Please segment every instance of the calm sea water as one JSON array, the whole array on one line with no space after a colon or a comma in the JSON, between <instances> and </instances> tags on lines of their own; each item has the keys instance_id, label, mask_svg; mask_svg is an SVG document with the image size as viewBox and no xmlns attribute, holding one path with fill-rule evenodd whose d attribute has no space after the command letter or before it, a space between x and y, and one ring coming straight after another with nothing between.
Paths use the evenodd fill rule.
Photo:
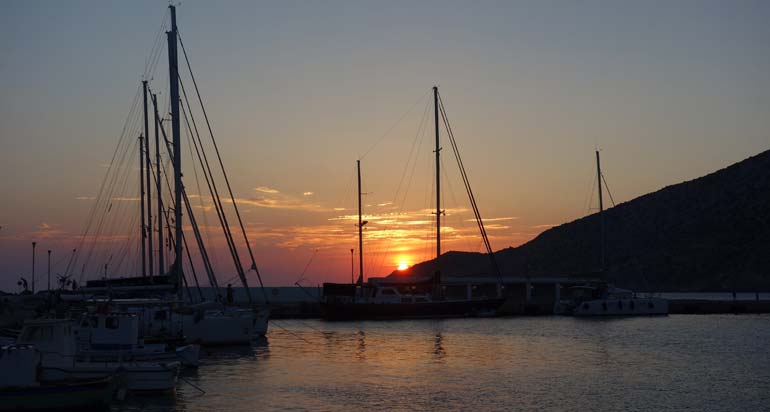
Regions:
<instances>
[{"instance_id":1,"label":"calm sea water","mask_svg":"<svg viewBox=\"0 0 770 412\"><path fill-rule=\"evenodd\" d=\"M387 411L506 411L517 410L574 411L664 411L668 410L751 411L770 410L770 315L673 315L666 317L610 319L577 319L565 317L538 317L339 323L316 321L273 321L268 338L249 348L225 348L207 352L198 371L184 373L184 380L205 390L205 394L181 380L176 395L132 398L112 408L116 411L337 411L360 410Z\"/></svg>"}]
</instances>

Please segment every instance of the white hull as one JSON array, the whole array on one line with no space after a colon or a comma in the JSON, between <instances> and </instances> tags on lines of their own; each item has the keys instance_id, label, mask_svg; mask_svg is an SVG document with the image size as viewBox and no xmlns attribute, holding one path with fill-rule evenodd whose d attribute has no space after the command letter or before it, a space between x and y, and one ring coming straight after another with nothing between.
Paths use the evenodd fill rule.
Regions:
<instances>
[{"instance_id":1,"label":"white hull","mask_svg":"<svg viewBox=\"0 0 770 412\"><path fill-rule=\"evenodd\" d=\"M255 311L251 310L226 310L224 311L208 311L202 316L193 314L184 316L182 326L186 342L204 345L216 345L247 344L257 337L263 336L267 333L268 323L268 310Z\"/></svg>"},{"instance_id":2,"label":"white hull","mask_svg":"<svg viewBox=\"0 0 770 412\"><path fill-rule=\"evenodd\" d=\"M175 389L180 363L174 362L165 364L161 363L136 363L130 364L108 363L97 363L77 362L70 366L42 366L41 371L41 381L50 382L78 379L96 379L115 375L122 376L122 386L131 391L167 391Z\"/></svg>"},{"instance_id":3,"label":"white hull","mask_svg":"<svg viewBox=\"0 0 770 412\"><path fill-rule=\"evenodd\" d=\"M661 298L654 298L615 298L588 300L582 302L573 308L572 315L577 316L636 316L659 315L667 315L669 310L668 305L668 300Z\"/></svg>"},{"instance_id":4,"label":"white hull","mask_svg":"<svg viewBox=\"0 0 770 412\"><path fill-rule=\"evenodd\" d=\"M197 367L199 363L200 345L191 344L170 350L142 350L142 348L138 348L134 350L126 351L85 350L78 352L78 359L88 362L121 362L125 361L138 362L163 362L168 363L178 361L184 366L193 367Z\"/></svg>"}]
</instances>

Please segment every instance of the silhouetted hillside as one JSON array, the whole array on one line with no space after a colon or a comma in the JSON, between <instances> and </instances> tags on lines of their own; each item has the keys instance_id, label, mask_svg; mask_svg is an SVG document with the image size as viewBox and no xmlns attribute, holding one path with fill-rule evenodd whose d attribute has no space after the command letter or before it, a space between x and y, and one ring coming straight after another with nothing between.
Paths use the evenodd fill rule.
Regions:
<instances>
[{"instance_id":1,"label":"silhouetted hillside","mask_svg":"<svg viewBox=\"0 0 770 412\"><path fill-rule=\"evenodd\" d=\"M770 290L770 150L757 155L706 176L671 186L618 205L605 211L606 239L606 278L619 286L642 290L692 291L703 290ZM516 248L507 248L494 253L504 275L559 276L596 271L600 266L600 222L598 213L546 230L531 241ZM491 274L488 256L478 253L450 252L441 256L439 262L445 276ZM409 271L412 276L430 275L436 264L431 261L416 265Z\"/></svg>"}]
</instances>

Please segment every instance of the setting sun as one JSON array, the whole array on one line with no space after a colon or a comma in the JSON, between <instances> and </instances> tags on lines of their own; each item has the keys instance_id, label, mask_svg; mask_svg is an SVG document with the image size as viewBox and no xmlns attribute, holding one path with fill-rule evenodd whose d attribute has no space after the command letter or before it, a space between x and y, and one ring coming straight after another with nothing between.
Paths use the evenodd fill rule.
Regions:
<instances>
[{"instance_id":1,"label":"setting sun","mask_svg":"<svg viewBox=\"0 0 770 412\"><path fill-rule=\"evenodd\" d=\"M401 261L398 265L397 269L400 271L401 271L405 270L409 268L409 266L405 261Z\"/></svg>"}]
</instances>

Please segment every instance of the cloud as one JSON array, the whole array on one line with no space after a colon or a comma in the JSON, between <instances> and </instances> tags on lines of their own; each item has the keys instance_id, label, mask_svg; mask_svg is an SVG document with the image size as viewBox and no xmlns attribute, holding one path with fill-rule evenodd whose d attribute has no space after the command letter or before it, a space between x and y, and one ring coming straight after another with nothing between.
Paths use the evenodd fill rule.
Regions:
<instances>
[{"instance_id":1,"label":"cloud","mask_svg":"<svg viewBox=\"0 0 770 412\"><path fill-rule=\"evenodd\" d=\"M240 204L264 208L277 209L304 210L307 211L324 212L329 211L330 210L321 206L321 205L305 202L304 199L299 199L288 196L280 196L278 197L266 197L244 198L236 198L236 202Z\"/></svg>"},{"instance_id":2,"label":"cloud","mask_svg":"<svg viewBox=\"0 0 770 412\"><path fill-rule=\"evenodd\" d=\"M539 225L531 226L532 228L537 229L544 229L554 227L559 225L557 224L543 224Z\"/></svg>"},{"instance_id":3,"label":"cloud","mask_svg":"<svg viewBox=\"0 0 770 412\"><path fill-rule=\"evenodd\" d=\"M97 198L94 196L76 196L75 199L78 200L94 200Z\"/></svg>"},{"instance_id":4,"label":"cloud","mask_svg":"<svg viewBox=\"0 0 770 412\"><path fill-rule=\"evenodd\" d=\"M499 217L497 218L482 218L483 222L488 222L505 221L519 219L519 217ZM469 222L474 222L477 220L473 219L467 219L464 221Z\"/></svg>"},{"instance_id":5,"label":"cloud","mask_svg":"<svg viewBox=\"0 0 770 412\"><path fill-rule=\"evenodd\" d=\"M307 196L313 196L314 194L315 193L311 191L307 191L303 193L303 196L309 197Z\"/></svg>"},{"instance_id":6,"label":"cloud","mask_svg":"<svg viewBox=\"0 0 770 412\"><path fill-rule=\"evenodd\" d=\"M263 193L273 194L277 194L280 193L279 190L265 186L259 186L254 189L257 191Z\"/></svg>"}]
</instances>

